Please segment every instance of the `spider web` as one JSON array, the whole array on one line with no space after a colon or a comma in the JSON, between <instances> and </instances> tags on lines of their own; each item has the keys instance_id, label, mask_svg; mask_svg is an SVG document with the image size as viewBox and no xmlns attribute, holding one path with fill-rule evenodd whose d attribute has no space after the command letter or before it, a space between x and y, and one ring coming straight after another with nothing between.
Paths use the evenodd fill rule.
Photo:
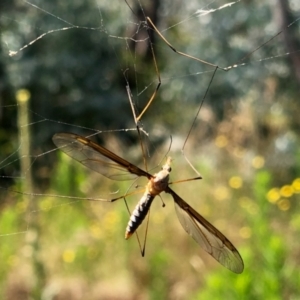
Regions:
<instances>
[{"instance_id":1,"label":"spider web","mask_svg":"<svg viewBox=\"0 0 300 300\"><path fill-rule=\"evenodd\" d=\"M242 145L254 141L249 138L241 142L239 133L234 130L231 138L223 117L227 112L242 111L246 120L250 110L255 109L257 114L262 117L269 111L273 114L281 114L287 108L289 93L283 94L283 98L274 100L279 78L290 78L289 60L299 57L299 45L286 51L285 34L299 30L299 17L287 23L280 19L279 8L263 2L251 5L242 1L231 2L219 1L210 2L190 1L188 5L175 1L166 1L155 8L155 3L92 1L84 5L78 1L71 4L21 1L12 2L4 1L1 6L1 30L2 63L7 74L1 105L4 126L9 126L9 141L3 132L4 146L1 155L1 189L4 195L4 220L10 219L9 225L2 224L2 239L20 243L19 235L35 241L35 235L30 229L40 211L54 217L60 210L67 216L70 202L77 202L76 197L86 199L99 177L89 176L89 183L80 184L83 174L76 169L78 180L66 184L70 187L62 193L48 192L52 181L52 163L57 153L51 142L51 136L55 133L64 131L96 136L111 150L133 162L143 164L135 126L125 86L130 88L133 103L138 115L142 111L156 88L158 81L149 40L149 34L162 83L155 99L141 119L139 126L145 130L141 137L147 145L145 156L155 160L149 169L156 166L170 144L169 136L172 136L172 153L180 152L184 146L193 167L200 155L213 165L210 147L215 141L211 134L227 141L233 139L229 153L238 156ZM216 68L176 54L162 41L152 27L147 31L145 16L150 16L154 23L175 49L228 70L218 70L212 78ZM30 98L30 104L24 108L31 120L21 117L22 99ZM286 147L288 136L283 134L274 138L279 147ZM26 241L21 257L29 258L31 249ZM50 195L67 196L66 202L54 198ZM31 136L31 146L26 145L28 128ZM17 252L11 254L11 264L15 265ZM299 9L293 1L290 6L294 13ZM58 179L56 185L65 183L63 179ZM43 232L44 237L51 236L51 232ZM15 223L21 223L21 230L17 229ZM38 204L39 196L43 197L42 204ZM240 120L236 124L248 127ZM26 163L21 167L24 157L28 159ZM201 155L194 150L201 147ZM263 14L264 10L269 10L269 14ZM92 54L87 53L89 46ZM102 197L90 197L95 200Z\"/></svg>"}]
</instances>

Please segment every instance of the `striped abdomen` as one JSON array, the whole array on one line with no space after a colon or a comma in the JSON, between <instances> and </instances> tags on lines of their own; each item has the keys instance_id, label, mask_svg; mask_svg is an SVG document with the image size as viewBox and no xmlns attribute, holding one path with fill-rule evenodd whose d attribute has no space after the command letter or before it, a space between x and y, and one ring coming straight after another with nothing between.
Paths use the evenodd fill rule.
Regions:
<instances>
[{"instance_id":1,"label":"striped abdomen","mask_svg":"<svg viewBox=\"0 0 300 300\"><path fill-rule=\"evenodd\" d=\"M149 193L145 193L135 208L130 217L130 219L127 226L125 234L125 239L128 239L136 230L145 218L149 210L153 200L155 196L153 196Z\"/></svg>"}]
</instances>

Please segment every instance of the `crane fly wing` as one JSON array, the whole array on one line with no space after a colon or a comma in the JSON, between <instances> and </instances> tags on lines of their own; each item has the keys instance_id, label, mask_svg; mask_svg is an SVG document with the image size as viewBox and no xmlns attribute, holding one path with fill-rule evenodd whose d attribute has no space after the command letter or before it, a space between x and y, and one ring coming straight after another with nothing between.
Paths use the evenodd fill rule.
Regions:
<instances>
[{"instance_id":1,"label":"crane fly wing","mask_svg":"<svg viewBox=\"0 0 300 300\"><path fill-rule=\"evenodd\" d=\"M175 207L178 218L182 226L188 234L192 236L195 241L206 251L211 255L219 262L224 266L230 270L236 273L242 273L244 266L243 261L238 251L226 237L188 204L172 190L169 188L165 191L172 195L175 203Z\"/></svg>"},{"instance_id":2,"label":"crane fly wing","mask_svg":"<svg viewBox=\"0 0 300 300\"><path fill-rule=\"evenodd\" d=\"M152 176L134 165L105 148L84 137L75 134L67 133L58 133L53 136L53 141L55 145L72 158L76 160L85 166L113 180L127 180L134 179L139 176L146 176L149 180Z\"/></svg>"}]
</instances>

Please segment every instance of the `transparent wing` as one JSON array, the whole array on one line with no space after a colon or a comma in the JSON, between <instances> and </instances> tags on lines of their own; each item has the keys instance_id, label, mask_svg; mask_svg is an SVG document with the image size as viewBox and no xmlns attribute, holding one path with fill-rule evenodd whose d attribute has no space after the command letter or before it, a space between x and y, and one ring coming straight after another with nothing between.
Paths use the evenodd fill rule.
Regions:
<instances>
[{"instance_id":1,"label":"transparent wing","mask_svg":"<svg viewBox=\"0 0 300 300\"><path fill-rule=\"evenodd\" d=\"M65 153L85 166L113 180L128 180L133 179L139 176L146 176L149 180L152 176L134 165L105 148L84 137L75 134L67 133L58 133L53 136L53 141L56 146Z\"/></svg>"},{"instance_id":2,"label":"transparent wing","mask_svg":"<svg viewBox=\"0 0 300 300\"><path fill-rule=\"evenodd\" d=\"M191 235L198 244L224 266L230 270L236 273L242 273L244 266L243 261L238 251L226 237L203 217L197 212L180 197L172 190L169 187L166 192L170 193L173 197L175 202L175 207L178 218L182 226L189 235Z\"/></svg>"}]
</instances>

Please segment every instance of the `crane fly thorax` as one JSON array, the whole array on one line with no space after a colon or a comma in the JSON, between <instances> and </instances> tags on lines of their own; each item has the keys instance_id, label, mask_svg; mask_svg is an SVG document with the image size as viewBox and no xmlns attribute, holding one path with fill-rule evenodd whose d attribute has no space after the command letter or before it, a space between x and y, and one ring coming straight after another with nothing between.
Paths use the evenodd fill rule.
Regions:
<instances>
[{"instance_id":1,"label":"crane fly thorax","mask_svg":"<svg viewBox=\"0 0 300 300\"><path fill-rule=\"evenodd\" d=\"M171 169L170 165L171 159L172 158L168 158L166 164L163 166L161 171L153 175L153 177L148 183L147 188L147 192L152 195L155 196L159 194L163 191L165 191L168 185L169 181L169 176Z\"/></svg>"}]
</instances>

